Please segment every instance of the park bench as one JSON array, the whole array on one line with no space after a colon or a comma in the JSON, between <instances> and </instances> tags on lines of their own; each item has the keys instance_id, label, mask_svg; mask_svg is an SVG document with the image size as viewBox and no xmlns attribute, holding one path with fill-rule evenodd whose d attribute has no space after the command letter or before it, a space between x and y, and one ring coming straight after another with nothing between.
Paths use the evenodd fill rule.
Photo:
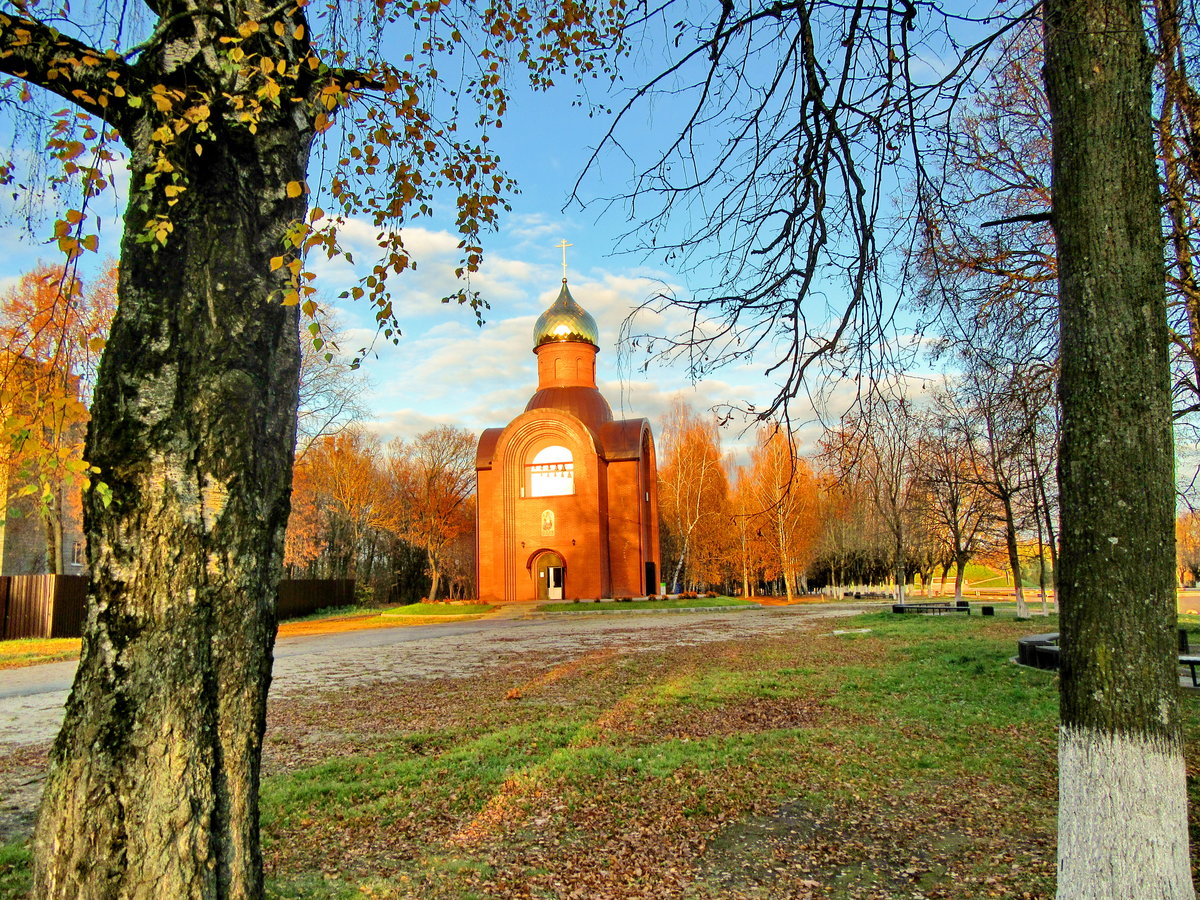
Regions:
<instances>
[{"instance_id":1,"label":"park bench","mask_svg":"<svg viewBox=\"0 0 1200 900\"><path fill-rule=\"evenodd\" d=\"M1058 668L1059 648L1057 644L1059 637L1059 632L1030 635L1017 640L1018 660L1022 665L1043 669L1053 670Z\"/></svg>"},{"instance_id":2,"label":"park bench","mask_svg":"<svg viewBox=\"0 0 1200 900\"><path fill-rule=\"evenodd\" d=\"M1193 687L1200 687L1200 680L1198 680L1196 667L1200 662L1200 656L1186 655L1180 654L1178 658L1179 665L1189 667L1190 674Z\"/></svg>"},{"instance_id":3,"label":"park bench","mask_svg":"<svg viewBox=\"0 0 1200 900\"><path fill-rule=\"evenodd\" d=\"M1060 649L1058 645L1059 633L1047 633L1028 636L1018 639L1018 660L1021 664L1045 670L1055 670L1059 668ZM1186 631L1180 628L1179 643L1178 664L1189 669L1193 687L1200 688L1200 676L1197 672L1197 667L1200 663L1200 655L1192 655L1188 647Z\"/></svg>"},{"instance_id":4,"label":"park bench","mask_svg":"<svg viewBox=\"0 0 1200 900\"><path fill-rule=\"evenodd\" d=\"M969 605L955 605L947 603L917 603L893 604L892 609L893 613L911 613L935 615L939 614L962 613L970 615L971 611Z\"/></svg>"}]
</instances>

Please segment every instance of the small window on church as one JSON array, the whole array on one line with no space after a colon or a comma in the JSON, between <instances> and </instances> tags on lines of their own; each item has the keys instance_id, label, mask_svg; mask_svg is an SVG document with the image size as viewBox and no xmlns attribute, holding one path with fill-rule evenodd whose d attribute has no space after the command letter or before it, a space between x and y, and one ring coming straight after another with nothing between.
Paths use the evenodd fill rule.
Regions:
<instances>
[{"instance_id":1,"label":"small window on church","mask_svg":"<svg viewBox=\"0 0 1200 900\"><path fill-rule=\"evenodd\" d=\"M565 447L554 445L543 448L537 453L527 467L528 473L529 497L561 496L574 494L574 467L572 453Z\"/></svg>"}]
</instances>

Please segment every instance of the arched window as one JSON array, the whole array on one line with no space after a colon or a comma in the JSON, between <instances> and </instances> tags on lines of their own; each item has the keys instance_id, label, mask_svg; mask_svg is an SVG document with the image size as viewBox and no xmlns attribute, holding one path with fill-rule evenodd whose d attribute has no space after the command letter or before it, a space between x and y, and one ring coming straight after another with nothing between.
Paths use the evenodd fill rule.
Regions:
<instances>
[{"instance_id":1,"label":"arched window","mask_svg":"<svg viewBox=\"0 0 1200 900\"><path fill-rule=\"evenodd\" d=\"M572 454L565 446L553 445L540 449L527 466L528 473L528 497L560 496L574 494L574 467Z\"/></svg>"}]
</instances>

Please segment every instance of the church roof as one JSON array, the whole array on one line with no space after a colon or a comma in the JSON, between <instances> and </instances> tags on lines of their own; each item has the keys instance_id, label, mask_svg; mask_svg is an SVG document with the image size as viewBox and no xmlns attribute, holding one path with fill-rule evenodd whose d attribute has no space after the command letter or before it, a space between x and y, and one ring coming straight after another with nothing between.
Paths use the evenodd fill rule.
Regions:
<instances>
[{"instance_id":1,"label":"church roof","mask_svg":"<svg viewBox=\"0 0 1200 900\"><path fill-rule=\"evenodd\" d=\"M559 342L572 341L589 343L599 348L599 332L594 318L575 301L571 295L564 279L562 288L556 300L537 320L534 330L534 349L548 342Z\"/></svg>"},{"instance_id":2,"label":"church roof","mask_svg":"<svg viewBox=\"0 0 1200 900\"><path fill-rule=\"evenodd\" d=\"M537 409L556 409L569 413L577 418L595 432L613 419L611 407L597 388L574 385L549 387L538 390L527 403L526 411Z\"/></svg>"}]
</instances>

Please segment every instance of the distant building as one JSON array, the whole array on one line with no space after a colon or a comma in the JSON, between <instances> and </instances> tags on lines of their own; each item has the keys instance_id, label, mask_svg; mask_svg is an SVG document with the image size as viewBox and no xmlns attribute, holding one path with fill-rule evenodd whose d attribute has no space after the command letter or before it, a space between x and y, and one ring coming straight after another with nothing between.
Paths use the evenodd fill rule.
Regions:
<instances>
[{"instance_id":1,"label":"distant building","mask_svg":"<svg viewBox=\"0 0 1200 900\"><path fill-rule=\"evenodd\" d=\"M491 602L637 596L658 592L660 560L656 463L652 433L647 419L614 420L610 406L596 386L596 362L599 340L596 322L570 295L565 277L557 300L538 318L533 334L539 385L523 412L503 428L487 429L481 436L477 450L478 510L477 586L480 599Z\"/></svg>"},{"instance_id":2,"label":"distant building","mask_svg":"<svg viewBox=\"0 0 1200 900\"><path fill-rule=\"evenodd\" d=\"M4 499L3 515L0 519L0 575L52 574L51 546L61 544L63 574L73 575L86 574L85 546L81 520L73 509L62 510L57 520L48 522L39 508L38 498L34 496L17 497L16 485L9 485L7 477L0 473L0 499Z\"/></svg>"}]
</instances>

